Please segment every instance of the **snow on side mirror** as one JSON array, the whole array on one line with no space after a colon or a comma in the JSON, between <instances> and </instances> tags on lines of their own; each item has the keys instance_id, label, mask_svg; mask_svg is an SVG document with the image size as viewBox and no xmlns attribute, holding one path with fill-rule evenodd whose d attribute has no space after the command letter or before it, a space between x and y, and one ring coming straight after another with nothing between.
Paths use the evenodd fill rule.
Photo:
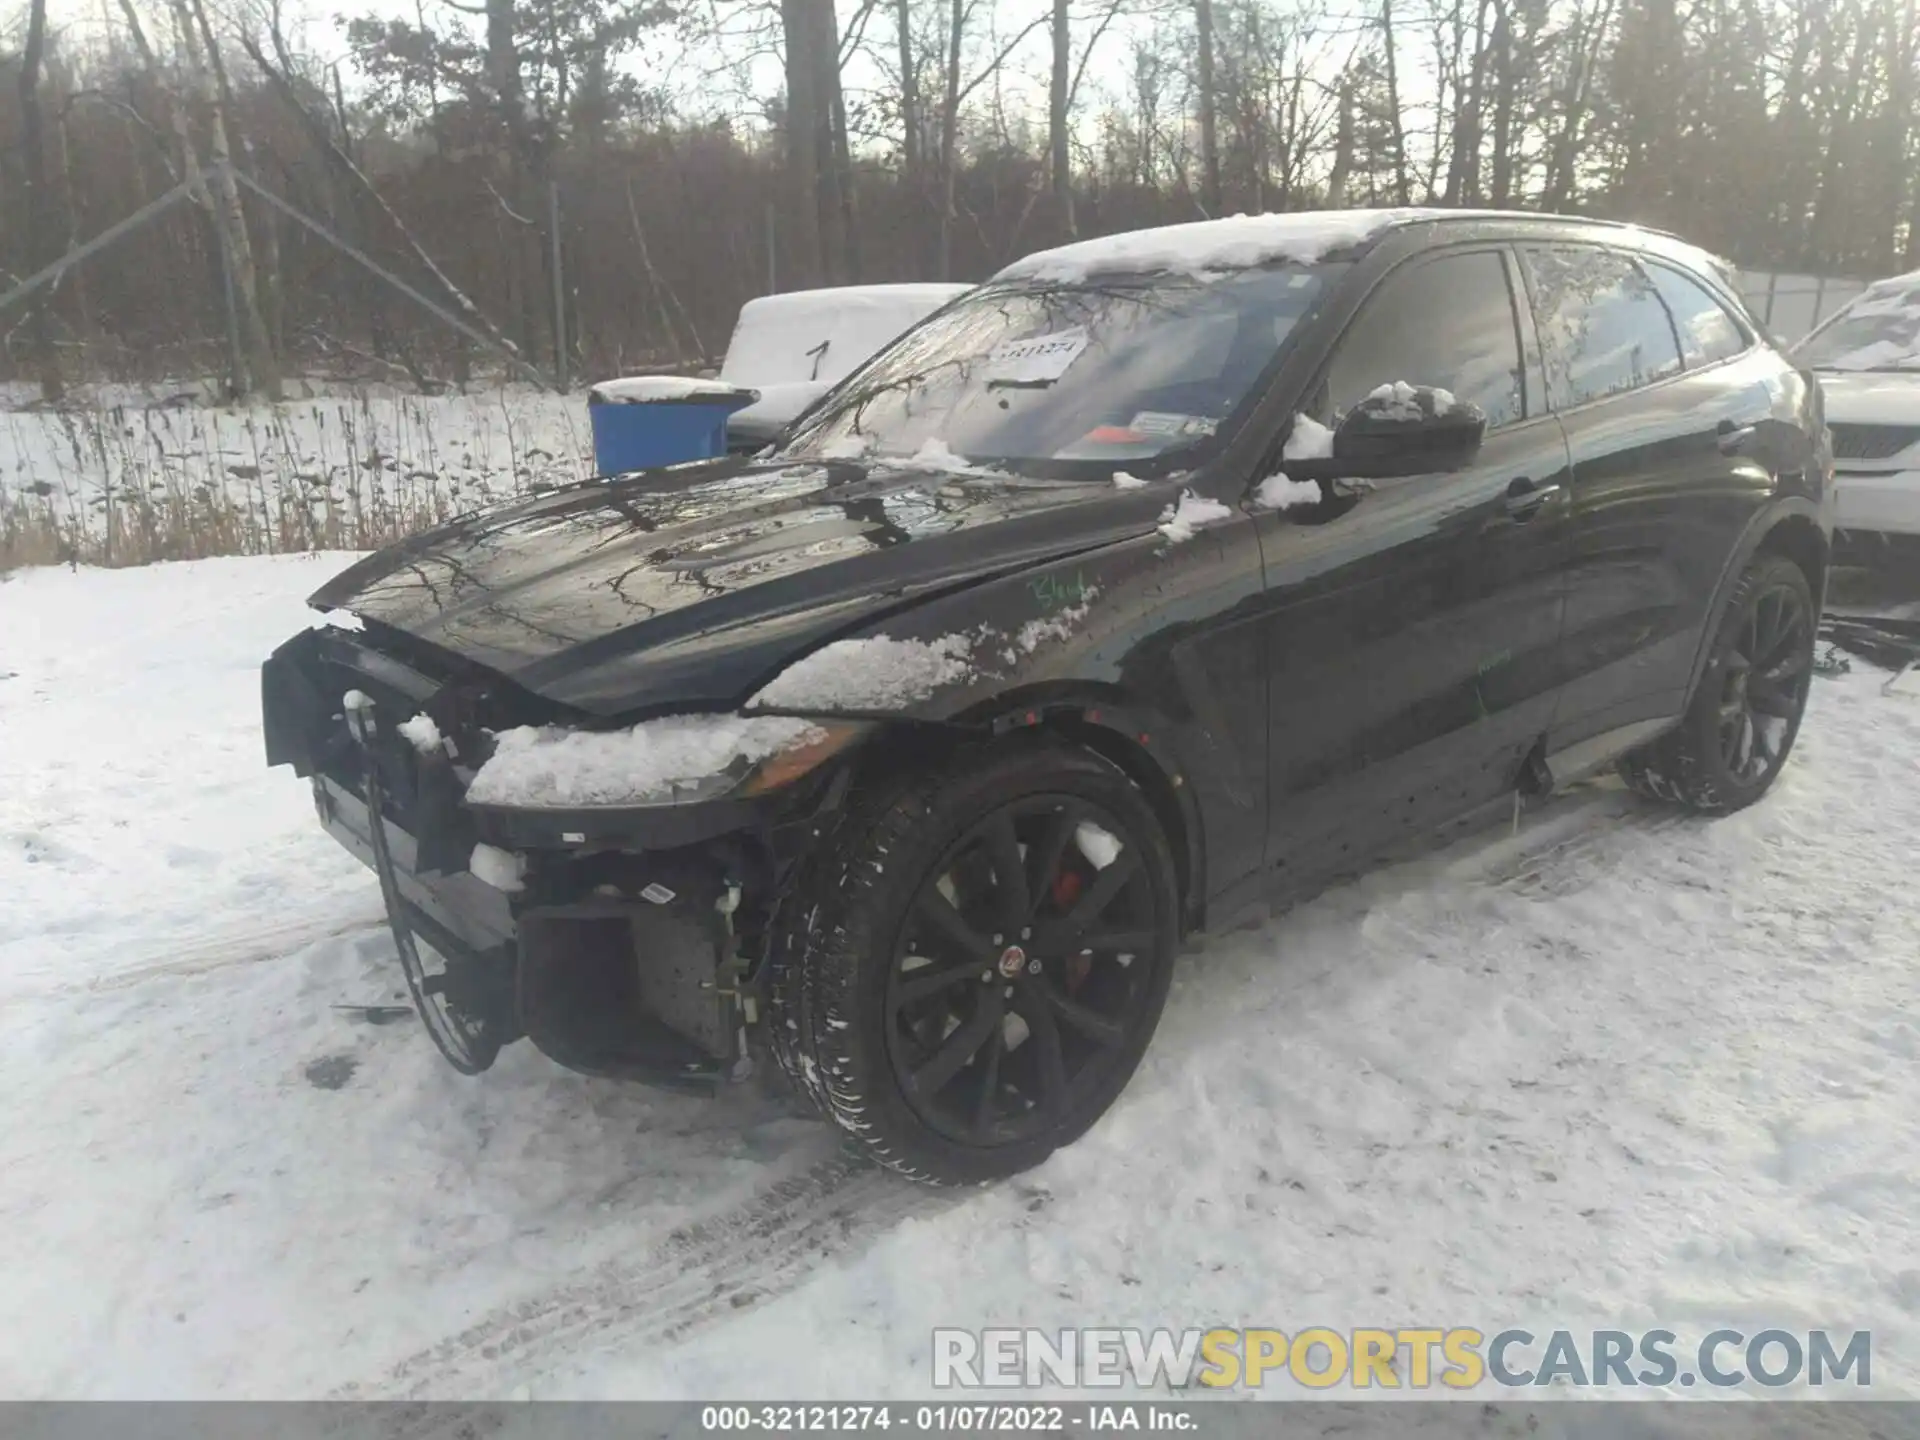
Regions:
<instances>
[{"instance_id":1,"label":"snow on side mirror","mask_svg":"<svg viewBox=\"0 0 1920 1440\"><path fill-rule=\"evenodd\" d=\"M1381 386L1344 414L1333 435L1331 472L1346 476L1382 478L1457 470L1472 462L1484 439L1486 416L1478 406L1460 401L1443 388L1396 383Z\"/></svg>"}]
</instances>

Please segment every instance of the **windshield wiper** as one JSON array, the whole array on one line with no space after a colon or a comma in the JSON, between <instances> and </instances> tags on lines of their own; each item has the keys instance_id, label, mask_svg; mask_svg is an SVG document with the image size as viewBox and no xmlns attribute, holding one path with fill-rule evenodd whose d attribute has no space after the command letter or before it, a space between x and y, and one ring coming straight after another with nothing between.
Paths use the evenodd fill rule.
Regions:
<instances>
[{"instance_id":1,"label":"windshield wiper","mask_svg":"<svg viewBox=\"0 0 1920 1440\"><path fill-rule=\"evenodd\" d=\"M1044 378L1018 378L1005 377L987 380L986 387L989 391L1002 389L1042 390L1050 387L1056 383L1058 377Z\"/></svg>"}]
</instances>

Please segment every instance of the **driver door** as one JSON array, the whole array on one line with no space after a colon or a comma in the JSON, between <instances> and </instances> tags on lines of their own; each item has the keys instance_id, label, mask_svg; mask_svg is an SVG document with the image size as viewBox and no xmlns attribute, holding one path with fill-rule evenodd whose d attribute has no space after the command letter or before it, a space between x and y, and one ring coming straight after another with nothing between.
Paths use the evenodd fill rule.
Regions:
<instances>
[{"instance_id":1,"label":"driver door","mask_svg":"<svg viewBox=\"0 0 1920 1440\"><path fill-rule=\"evenodd\" d=\"M1373 389L1396 382L1442 387L1487 412L1488 428L1480 452L1461 469L1349 484L1346 498L1261 516L1260 537L1270 602L1269 865L1285 879L1321 878L1359 865L1411 833L1432 830L1512 791L1527 752L1549 729L1562 679L1568 452L1560 424L1546 409L1512 256L1494 244L1412 259L1384 276L1335 345L1308 403L1315 419L1330 426Z\"/></svg>"}]
</instances>

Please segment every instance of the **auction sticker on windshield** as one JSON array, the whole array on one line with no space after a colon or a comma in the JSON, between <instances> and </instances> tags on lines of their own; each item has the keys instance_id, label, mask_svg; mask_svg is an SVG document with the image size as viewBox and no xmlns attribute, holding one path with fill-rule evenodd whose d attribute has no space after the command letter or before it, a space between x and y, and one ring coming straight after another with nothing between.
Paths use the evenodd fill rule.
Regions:
<instances>
[{"instance_id":1,"label":"auction sticker on windshield","mask_svg":"<svg viewBox=\"0 0 1920 1440\"><path fill-rule=\"evenodd\" d=\"M1088 337L1084 329L1075 329L1003 343L990 352L987 358L987 370L990 378L1014 381L1056 381L1087 347Z\"/></svg>"},{"instance_id":2,"label":"auction sticker on windshield","mask_svg":"<svg viewBox=\"0 0 1920 1440\"><path fill-rule=\"evenodd\" d=\"M1126 427L1132 431L1153 435L1169 436L1214 434L1219 422L1209 417L1167 412L1144 411L1135 415Z\"/></svg>"}]
</instances>

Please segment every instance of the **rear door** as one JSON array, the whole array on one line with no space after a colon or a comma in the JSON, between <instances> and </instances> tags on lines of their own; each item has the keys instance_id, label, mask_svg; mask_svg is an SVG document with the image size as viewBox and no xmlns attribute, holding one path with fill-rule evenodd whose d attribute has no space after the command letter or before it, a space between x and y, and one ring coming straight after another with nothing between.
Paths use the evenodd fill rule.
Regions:
<instances>
[{"instance_id":1,"label":"rear door","mask_svg":"<svg viewBox=\"0 0 1920 1440\"><path fill-rule=\"evenodd\" d=\"M1415 257L1381 279L1333 348L1307 403L1309 418L1327 426L1377 387L1397 382L1444 387L1488 413L1488 433L1477 459L1458 471L1375 481L1343 501L1260 516L1270 597L1270 861L1282 875L1307 879L1356 865L1409 832L1429 829L1510 790L1526 753L1549 726L1560 672L1566 449L1557 421L1547 414L1523 329L1514 262L1505 245L1492 244Z\"/></svg>"},{"instance_id":2,"label":"rear door","mask_svg":"<svg viewBox=\"0 0 1920 1440\"><path fill-rule=\"evenodd\" d=\"M1544 362L1548 396L1566 431L1572 465L1566 628L1568 682L1551 743L1556 771L1575 771L1652 731L1682 709L1699 641L1728 558L1745 528L1772 490L1784 363L1744 327L1699 279L1658 259L1602 246L1520 246Z\"/></svg>"}]
</instances>

